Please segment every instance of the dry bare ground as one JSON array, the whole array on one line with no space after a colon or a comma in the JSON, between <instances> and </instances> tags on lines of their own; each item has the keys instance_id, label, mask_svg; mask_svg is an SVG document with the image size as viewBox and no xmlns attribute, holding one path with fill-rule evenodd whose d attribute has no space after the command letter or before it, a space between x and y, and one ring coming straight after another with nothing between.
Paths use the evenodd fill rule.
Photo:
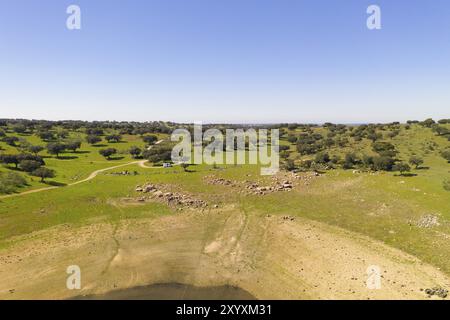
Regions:
<instances>
[{"instance_id":1,"label":"dry bare ground","mask_svg":"<svg viewBox=\"0 0 450 320\"><path fill-rule=\"evenodd\" d=\"M153 219L120 221L117 225L100 223L77 229L67 226L62 226L13 239L10 246L0 252L0 299L38 298L43 299L63 299L81 295L100 294L114 290L157 283L180 283L202 286L232 285L246 290L259 299L427 299L426 294L420 290L437 286L450 287L450 279L435 268L411 256L362 236L335 227L297 218L293 220L277 216L249 215L235 207L228 207L201 213L193 211ZM78 265L81 269L82 290L68 290L66 286L66 268L70 265ZM382 270L381 290L371 290L366 287L367 269L370 265L378 265Z\"/></svg>"}]
</instances>

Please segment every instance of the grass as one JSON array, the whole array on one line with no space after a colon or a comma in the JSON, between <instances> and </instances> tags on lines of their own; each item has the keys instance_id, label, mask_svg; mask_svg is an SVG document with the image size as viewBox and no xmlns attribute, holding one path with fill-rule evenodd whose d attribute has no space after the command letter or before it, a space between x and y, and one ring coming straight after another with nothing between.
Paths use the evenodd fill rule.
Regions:
<instances>
[{"instance_id":1,"label":"grass","mask_svg":"<svg viewBox=\"0 0 450 320\"><path fill-rule=\"evenodd\" d=\"M130 162L134 160L128 153L130 146L137 146L144 150L145 144L139 136L131 135L124 135L122 141L118 143L110 143L103 141L96 145L91 145L85 142L85 134L76 132L72 132L69 138L76 138L83 141L81 148L75 152L67 152L60 154L58 158L56 156L48 154L46 150L42 151L39 155L43 157L47 168L55 170L57 176L53 179L48 179L47 184L68 184L82 180L89 176L93 171L113 166ZM19 192L40 188L46 186L41 183L39 178L34 177L24 174L28 182L28 186L20 189ZM40 138L34 135L16 135L34 145L41 145L45 148L46 144ZM107 160L97 152L104 148L114 148L118 150L118 154L112 157L112 160ZM15 154L19 152L15 147L9 146L0 141L0 146L4 149L3 152L8 153ZM6 171L14 169L13 167L4 166L0 166L0 171ZM158 135L158 139L167 139L167 135Z\"/></svg>"},{"instance_id":2,"label":"grass","mask_svg":"<svg viewBox=\"0 0 450 320\"><path fill-rule=\"evenodd\" d=\"M402 128L399 135L391 140L399 151L399 157L406 161L414 154L424 157L426 169L412 169L417 176L404 177L392 172L368 173L354 173L350 170L333 170L292 192L280 192L262 196L244 196L225 186L204 184L204 176L213 174L232 180L267 180L271 177L261 177L257 166L232 166L219 165L218 169L203 165L189 166L190 172L185 172L179 167L164 169L145 169L132 165L119 169L139 172L136 176L117 176L103 173L89 182L24 196L0 200L0 246L6 246L12 237L62 224L77 226L92 223L99 220L112 223L122 219L136 219L177 213L161 203L149 203L124 207L120 206L120 197L137 196L134 190L136 185L148 182L163 184L170 184L204 199L213 204L232 205L249 215L284 215L299 216L323 222L366 235L409 253L450 273L450 193L442 188L442 181L449 176L449 164L438 153L448 146L448 141L419 126L413 126L408 130ZM129 154L119 161L106 161L97 153L98 147L83 144L81 153L65 155L78 157L70 160L50 158L45 159L49 168L55 169L58 175L54 182L70 183L84 178L94 170L132 161ZM416 221L426 214L439 215L441 225L431 229L418 228ZM352 141L350 146L344 149L332 148L330 154L337 153L343 155L346 151L356 148L362 152L370 152L370 141L364 140L360 142ZM142 147L143 143L134 136L125 136L123 143L107 145L123 151L135 144ZM32 180L29 189L43 186ZM26 139L37 144L36 137L30 136ZM13 150L6 146L7 152Z\"/></svg>"}]
</instances>

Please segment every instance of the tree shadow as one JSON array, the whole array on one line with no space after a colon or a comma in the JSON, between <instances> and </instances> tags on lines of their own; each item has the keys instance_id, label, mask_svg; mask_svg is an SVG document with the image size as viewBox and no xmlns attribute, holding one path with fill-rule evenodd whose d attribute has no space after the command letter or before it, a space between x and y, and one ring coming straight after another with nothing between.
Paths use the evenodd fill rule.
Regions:
<instances>
[{"instance_id":1,"label":"tree shadow","mask_svg":"<svg viewBox=\"0 0 450 320\"><path fill-rule=\"evenodd\" d=\"M59 187L68 186L66 185L68 184L54 181L44 181L43 183L50 186L55 186Z\"/></svg>"},{"instance_id":2,"label":"tree shadow","mask_svg":"<svg viewBox=\"0 0 450 320\"><path fill-rule=\"evenodd\" d=\"M115 161L124 159L124 156L118 156L116 157L111 157L107 160L111 161Z\"/></svg>"},{"instance_id":3,"label":"tree shadow","mask_svg":"<svg viewBox=\"0 0 450 320\"><path fill-rule=\"evenodd\" d=\"M428 170L431 168L428 166L420 166L414 169L418 170Z\"/></svg>"},{"instance_id":4,"label":"tree shadow","mask_svg":"<svg viewBox=\"0 0 450 320\"><path fill-rule=\"evenodd\" d=\"M92 145L92 147L100 148L101 147L106 147L109 145L105 144L94 144L96 145Z\"/></svg>"},{"instance_id":5,"label":"tree shadow","mask_svg":"<svg viewBox=\"0 0 450 320\"><path fill-rule=\"evenodd\" d=\"M413 173L405 173L401 174L396 174L393 176L402 177L413 177L418 176L417 174Z\"/></svg>"},{"instance_id":6,"label":"tree shadow","mask_svg":"<svg viewBox=\"0 0 450 320\"><path fill-rule=\"evenodd\" d=\"M81 151L79 150L72 153L77 154L87 154L92 152L90 151Z\"/></svg>"},{"instance_id":7,"label":"tree shadow","mask_svg":"<svg viewBox=\"0 0 450 320\"><path fill-rule=\"evenodd\" d=\"M69 160L78 159L78 157L76 156L60 156L55 159L64 160Z\"/></svg>"}]
</instances>

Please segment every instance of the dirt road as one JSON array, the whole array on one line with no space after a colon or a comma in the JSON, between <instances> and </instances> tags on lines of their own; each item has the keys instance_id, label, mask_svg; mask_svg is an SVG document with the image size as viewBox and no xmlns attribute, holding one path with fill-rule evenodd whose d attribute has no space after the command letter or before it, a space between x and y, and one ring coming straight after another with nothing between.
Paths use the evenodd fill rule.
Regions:
<instances>
[{"instance_id":1,"label":"dirt road","mask_svg":"<svg viewBox=\"0 0 450 320\"><path fill-rule=\"evenodd\" d=\"M100 173L114 169L134 164L138 164L141 168L161 168L159 167L154 167L146 166L145 164L149 160L142 160L140 161L134 161L127 163L106 168L97 170L93 172L86 178L82 180L72 183L71 183L66 186L72 186L89 181L93 179ZM19 193L10 194L6 195L0 196L0 200L2 199L20 196L35 193L46 191L58 188L61 188L58 186L52 186L48 187L36 189ZM155 144L160 144L165 140L158 140ZM151 149L151 146L148 148Z\"/></svg>"}]
</instances>

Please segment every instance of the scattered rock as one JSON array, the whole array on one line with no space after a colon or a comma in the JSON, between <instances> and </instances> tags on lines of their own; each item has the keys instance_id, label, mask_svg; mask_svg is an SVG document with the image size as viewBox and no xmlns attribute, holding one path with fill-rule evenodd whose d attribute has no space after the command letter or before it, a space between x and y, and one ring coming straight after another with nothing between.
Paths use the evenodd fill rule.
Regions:
<instances>
[{"instance_id":1,"label":"scattered rock","mask_svg":"<svg viewBox=\"0 0 450 320\"><path fill-rule=\"evenodd\" d=\"M431 228L440 225L438 216L429 214L422 217L421 217L417 223L417 226L421 228Z\"/></svg>"},{"instance_id":2,"label":"scattered rock","mask_svg":"<svg viewBox=\"0 0 450 320\"><path fill-rule=\"evenodd\" d=\"M152 184L148 184L143 186L138 186L135 190L142 193L146 193L150 194L146 197L140 197L136 199L136 201L143 202L150 199L155 199L159 201L167 203L169 206L180 207L199 208L203 208L207 206L207 203L204 201L193 197L193 195L174 192L169 192L166 186L159 186Z\"/></svg>"},{"instance_id":3,"label":"scattered rock","mask_svg":"<svg viewBox=\"0 0 450 320\"><path fill-rule=\"evenodd\" d=\"M427 289L426 288L425 293L430 297L434 296L434 295L444 299L448 296L448 290L445 289L441 287L433 287L435 288Z\"/></svg>"}]
</instances>

